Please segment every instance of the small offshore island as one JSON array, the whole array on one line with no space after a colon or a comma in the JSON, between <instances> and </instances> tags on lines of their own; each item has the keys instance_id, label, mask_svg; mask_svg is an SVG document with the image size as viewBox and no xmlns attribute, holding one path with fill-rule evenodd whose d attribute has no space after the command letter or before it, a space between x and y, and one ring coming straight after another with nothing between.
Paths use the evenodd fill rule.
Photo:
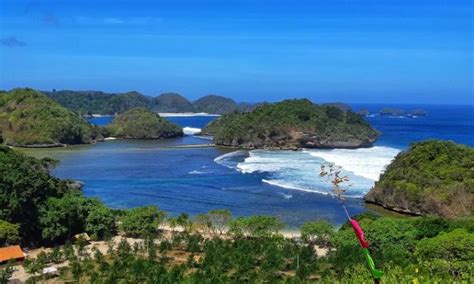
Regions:
<instances>
[{"instance_id":1,"label":"small offshore island","mask_svg":"<svg viewBox=\"0 0 474 284\"><path fill-rule=\"evenodd\" d=\"M232 113L224 115L210 124L202 130L202 134L212 135L216 145L228 146L232 147L250 149L268 148L275 149L322 148L349 148L370 147L379 135L361 116L349 110L344 110L336 106L328 105L316 105L306 99L300 100L286 100L280 103L266 104L256 107L253 111L246 113Z\"/></svg>"},{"instance_id":2,"label":"small offshore island","mask_svg":"<svg viewBox=\"0 0 474 284\"><path fill-rule=\"evenodd\" d=\"M161 117L156 113L143 108L134 108L115 117L111 124L106 127L108 131L113 137L128 139L150 139L171 138L184 136L183 129L176 125Z\"/></svg>"}]
</instances>

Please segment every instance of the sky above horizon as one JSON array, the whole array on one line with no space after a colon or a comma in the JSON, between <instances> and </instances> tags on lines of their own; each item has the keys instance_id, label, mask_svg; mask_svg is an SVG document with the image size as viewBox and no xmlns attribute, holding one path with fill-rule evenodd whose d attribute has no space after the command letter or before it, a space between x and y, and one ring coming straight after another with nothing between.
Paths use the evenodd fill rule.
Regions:
<instances>
[{"instance_id":1,"label":"sky above horizon","mask_svg":"<svg viewBox=\"0 0 474 284\"><path fill-rule=\"evenodd\" d=\"M351 1L347 0L311 1L204 0L132 1L90 1L68 0L42 1L0 0L0 90L26 86L43 90L62 89L120 92L135 90L147 95L155 96L165 92L177 92L192 100L208 94L218 94L240 101L277 101L282 99L307 97L316 102L380 103L451 104L474 103L473 47L474 13L473 1L445 0Z\"/></svg>"}]
</instances>

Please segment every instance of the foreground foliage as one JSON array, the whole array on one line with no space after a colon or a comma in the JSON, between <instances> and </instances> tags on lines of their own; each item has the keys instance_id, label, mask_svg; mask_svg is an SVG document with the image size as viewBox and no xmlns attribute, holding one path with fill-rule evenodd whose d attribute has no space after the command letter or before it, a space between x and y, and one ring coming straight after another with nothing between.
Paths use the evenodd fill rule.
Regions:
<instances>
[{"instance_id":1,"label":"foreground foliage","mask_svg":"<svg viewBox=\"0 0 474 284\"><path fill-rule=\"evenodd\" d=\"M26 270L33 275L37 275L47 266L69 260L69 265L61 271L60 280L84 283L205 283L268 282L303 283L311 281L319 281L323 283L371 283L372 279L358 242L350 225L346 224L337 229L320 219L301 226L302 238L284 238L279 232L283 225L276 217L267 216L233 217L228 210L215 210L192 217L184 214L166 219L166 213L152 206L127 210L111 210L96 200L84 197L81 192L71 187L69 182L52 177L48 171L55 162L47 159L38 160L4 147L0 147L0 234L4 243L13 244L19 241L29 246L48 245L56 247L48 253L40 253L36 259L27 259L24 264ZM472 283L474 276L474 220L470 218L417 217L407 219L383 218L368 214L355 217L365 231L371 253L379 268L385 272L383 283L447 283L456 282ZM73 235L86 232L94 239L107 239L118 233L139 238L133 245L124 240L114 247L111 242L108 251L86 248L85 239L78 238L74 247L69 243ZM11 270L7 265L0 273L0 279L10 278ZM164 234L163 225L177 229L173 234ZM325 249L327 254L318 256L316 249ZM30 281L40 280L42 276L34 276Z\"/></svg>"},{"instance_id":2,"label":"foreground foliage","mask_svg":"<svg viewBox=\"0 0 474 284\"><path fill-rule=\"evenodd\" d=\"M92 248L88 254L84 243L76 243L75 247L68 245L25 263L26 269L30 271L39 271L50 263L70 260L70 266L61 271L60 279L64 281L78 281L82 283L239 283L243 282L258 283L305 283L309 282L332 283L373 283L371 276L367 268L360 248L349 224L345 224L338 231L322 220L303 226L311 232L322 232L328 253L323 256L317 256L313 240L289 239L273 232L272 226L264 226L274 222L273 217L239 217L242 227L253 227L244 235L230 232L223 235L205 230L201 227L189 226L167 237L158 232L132 244L123 239L114 245L110 243L107 252ZM378 266L385 272L382 283L471 283L474 279L473 256L474 244L474 233L471 220L459 220L451 222L439 217L420 217L408 219L379 218L370 214L356 217L367 232L367 238L371 244L371 251ZM182 217L182 224L197 221ZM430 227L429 237L425 229L421 224ZM264 234L256 228L267 228Z\"/></svg>"},{"instance_id":3,"label":"foreground foliage","mask_svg":"<svg viewBox=\"0 0 474 284\"><path fill-rule=\"evenodd\" d=\"M365 198L368 201L383 205L383 206L401 211L411 212L421 214L436 214L449 217L460 216L468 216L474 214L474 148L447 141L432 141L414 143L407 151L400 153L388 167L386 171Z\"/></svg>"},{"instance_id":4,"label":"foreground foliage","mask_svg":"<svg viewBox=\"0 0 474 284\"><path fill-rule=\"evenodd\" d=\"M34 246L42 244L63 242L75 234L86 231L94 236L100 237L114 234L115 219L110 220L110 213L101 215L96 213L97 211L106 212L111 211L97 200L86 198L67 180L61 180L50 175L49 170L54 165L54 161L47 159L38 160L6 147L0 146L0 225L0 235L6 243L14 243L18 241L29 246ZM15 228L19 228L19 238L16 237ZM106 224L106 228L97 226Z\"/></svg>"}]
</instances>

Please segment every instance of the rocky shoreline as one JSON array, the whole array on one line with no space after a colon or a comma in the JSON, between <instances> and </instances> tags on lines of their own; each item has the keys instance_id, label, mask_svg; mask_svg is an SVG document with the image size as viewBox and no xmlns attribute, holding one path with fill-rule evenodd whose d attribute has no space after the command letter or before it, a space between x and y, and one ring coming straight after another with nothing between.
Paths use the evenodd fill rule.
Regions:
<instances>
[{"instance_id":1,"label":"rocky shoreline","mask_svg":"<svg viewBox=\"0 0 474 284\"><path fill-rule=\"evenodd\" d=\"M365 203L372 204L383 208L390 211L403 214L405 215L416 216L420 216L424 215L421 211L417 211L411 210L407 208L403 208L398 206L389 204L384 202L373 199L367 195L363 198Z\"/></svg>"},{"instance_id":2,"label":"rocky shoreline","mask_svg":"<svg viewBox=\"0 0 474 284\"><path fill-rule=\"evenodd\" d=\"M351 138L344 140L331 139L331 137L320 137L314 133L308 133L292 131L287 135L276 137L270 137L264 134L259 135L258 139L247 141L238 138L230 139L221 139L217 137L214 137L214 143L218 146L224 146L233 148L252 149L268 149L295 150L303 148L332 149L348 149L367 148L371 147L378 137L379 134L369 137L365 139ZM212 133L200 133L200 135L208 136L213 134Z\"/></svg>"}]
</instances>

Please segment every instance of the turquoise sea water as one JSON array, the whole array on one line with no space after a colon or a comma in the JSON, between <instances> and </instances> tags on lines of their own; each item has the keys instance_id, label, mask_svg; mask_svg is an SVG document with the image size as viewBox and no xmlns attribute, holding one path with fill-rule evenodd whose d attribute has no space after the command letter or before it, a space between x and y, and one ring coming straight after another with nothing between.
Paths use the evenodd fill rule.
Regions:
<instances>
[{"instance_id":1,"label":"turquoise sea water","mask_svg":"<svg viewBox=\"0 0 474 284\"><path fill-rule=\"evenodd\" d=\"M450 140L474 146L474 110L472 106L421 106L430 112L428 116L415 118L385 117L379 116L367 117L368 121L383 133L373 148L347 150L257 151L235 151L216 147L202 148L172 148L177 145L208 144L211 140L190 136L165 140L112 140L101 143L57 149L31 150L26 151L34 156L48 156L62 161L53 173L58 177L76 179L85 182L84 192L87 196L101 198L109 207L124 208L152 204L156 205L172 214L186 212L192 215L213 209L227 208L237 215L269 214L279 217L292 228L307 221L322 218L337 224L344 222L345 216L337 200L328 195L329 185L318 177L318 171L321 164L331 162L343 167L344 172L350 176L353 185L348 192L347 206L351 214L358 214L367 210L360 197L369 190L386 164L399 152L415 141L432 138ZM201 128L215 117L169 117L171 121L188 128ZM107 124L112 118L93 118L91 122L102 125ZM382 107L377 105L364 105L374 112ZM400 106L408 110L420 106Z\"/></svg>"}]
</instances>

